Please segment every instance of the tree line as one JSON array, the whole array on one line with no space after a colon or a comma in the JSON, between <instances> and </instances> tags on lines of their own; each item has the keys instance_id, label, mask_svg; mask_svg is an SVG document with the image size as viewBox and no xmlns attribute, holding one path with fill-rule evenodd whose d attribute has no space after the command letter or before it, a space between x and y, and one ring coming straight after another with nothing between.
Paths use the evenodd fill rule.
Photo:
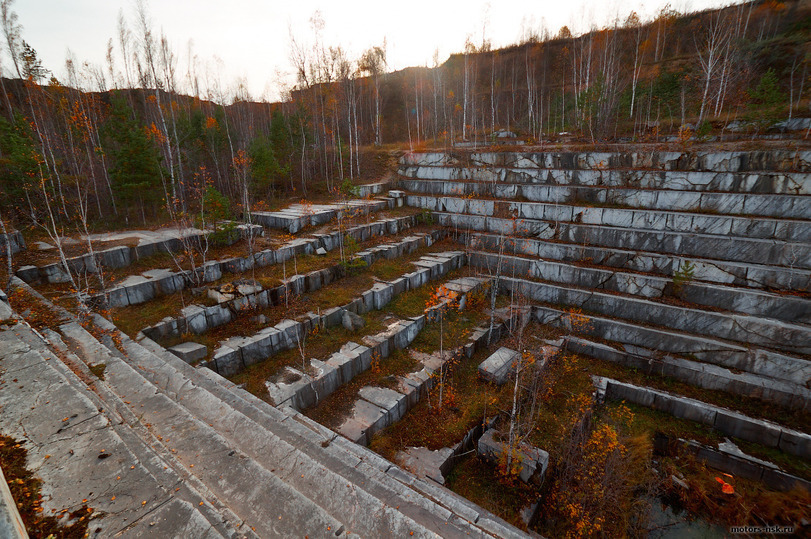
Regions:
<instances>
[{"instance_id":1,"label":"tree line","mask_svg":"<svg viewBox=\"0 0 811 539\"><path fill-rule=\"evenodd\" d=\"M147 223L202 209L207 200L219 200L235 212L292 197L320 197L373 175L376 149L406 144L411 148L445 147L458 140L481 140L503 129L542 143L565 131L591 142L616 139L651 140L689 125L701 136L738 120L760 129L778 117L807 111L810 11L808 0L761 0L700 13L680 14L667 7L645 22L634 13L576 37L565 26L553 34L546 28L530 29L518 44L496 50L484 39L441 63L389 73L385 42L353 58L341 47L326 44L320 34L325 24L317 13L311 21L312 33L303 40L291 35L289 55L296 74L282 101L273 103L251 99L243 80L229 85L191 61L183 67L165 35L156 33L144 3L138 3L133 19L119 18L117 35L108 42L105 67L82 63L69 53L62 81L53 76L26 41L13 9L14 0L0 0L0 21L5 52L0 103L0 190L3 198L1 218L26 223L96 222L114 218L125 224Z\"/></svg>"}]
</instances>

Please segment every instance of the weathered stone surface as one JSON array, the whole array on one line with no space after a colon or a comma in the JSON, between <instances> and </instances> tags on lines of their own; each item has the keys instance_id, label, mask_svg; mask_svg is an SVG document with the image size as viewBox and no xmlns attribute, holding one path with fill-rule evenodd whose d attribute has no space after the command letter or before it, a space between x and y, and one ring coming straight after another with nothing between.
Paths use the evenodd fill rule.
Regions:
<instances>
[{"instance_id":1,"label":"weathered stone surface","mask_svg":"<svg viewBox=\"0 0 811 539\"><path fill-rule=\"evenodd\" d=\"M402 467L420 477L425 477L434 481L441 485L445 483L442 470L446 467L454 452L452 448L445 448L433 451L423 447L408 447L406 450L398 452L395 457L395 461L399 463Z\"/></svg>"},{"instance_id":2,"label":"weathered stone surface","mask_svg":"<svg viewBox=\"0 0 811 539\"><path fill-rule=\"evenodd\" d=\"M206 346L195 342L186 342L167 348L167 349L187 363L191 364L205 358L208 354L208 350Z\"/></svg>"},{"instance_id":3,"label":"weathered stone surface","mask_svg":"<svg viewBox=\"0 0 811 539\"><path fill-rule=\"evenodd\" d=\"M356 331L364 327L365 322L362 317L348 310L344 310L341 318L342 324L344 328L350 331Z\"/></svg>"},{"instance_id":4,"label":"weathered stone surface","mask_svg":"<svg viewBox=\"0 0 811 539\"><path fill-rule=\"evenodd\" d=\"M542 483L548 466L549 456L547 452L526 444L521 444L518 449L518 457L520 460L520 467L519 478L526 483L533 482ZM504 450L504 443L495 439L497 433L494 428L485 432L481 437L478 442L477 448L478 454L493 462L498 462L501 454Z\"/></svg>"},{"instance_id":5,"label":"weathered stone surface","mask_svg":"<svg viewBox=\"0 0 811 539\"><path fill-rule=\"evenodd\" d=\"M126 289L129 305L135 305L147 302L155 297L156 293L154 282L140 275L130 276L120 283L120 287Z\"/></svg>"},{"instance_id":6,"label":"weathered stone surface","mask_svg":"<svg viewBox=\"0 0 811 539\"><path fill-rule=\"evenodd\" d=\"M518 352L505 347L501 347L478 366L479 375L486 380L500 385L506 382L511 371L519 356Z\"/></svg>"},{"instance_id":7,"label":"weathered stone surface","mask_svg":"<svg viewBox=\"0 0 811 539\"><path fill-rule=\"evenodd\" d=\"M223 294L218 290L210 287L207 291L207 297L219 303L225 303L231 301L235 298L235 294Z\"/></svg>"}]
</instances>

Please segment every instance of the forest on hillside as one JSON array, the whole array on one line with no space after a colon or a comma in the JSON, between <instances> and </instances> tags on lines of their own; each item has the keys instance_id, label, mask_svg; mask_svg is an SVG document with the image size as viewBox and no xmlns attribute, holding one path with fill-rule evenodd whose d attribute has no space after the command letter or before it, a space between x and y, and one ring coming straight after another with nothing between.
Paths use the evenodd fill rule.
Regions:
<instances>
[{"instance_id":1,"label":"forest on hillside","mask_svg":"<svg viewBox=\"0 0 811 539\"><path fill-rule=\"evenodd\" d=\"M0 91L0 223L11 228L40 223L53 229L69 225L91 230L99 224L140 225L209 212L217 218L277 204L282 200L323 197L381 175L381 151L398 148L445 147L458 140L480 140L504 128L540 145L567 131L585 142L656 141L665 134L708 136L737 121L750 133L764 133L777 119L808 114L811 0L756 0L718 10L684 14L665 8L651 20L643 21L634 13L577 37L564 27L553 33L543 29L529 32L519 44L496 50L487 43L470 43L443 63L388 73L385 46L371 47L358 58L350 58L343 48L314 39L307 46L291 38L289 52L298 78L281 103L254 102L243 85L202 77L190 66L185 74L166 37L156 32L142 2L133 20L119 19L118 35L108 41L107 66L94 66L70 57L66 60L66 78L58 81L26 40L14 11L14 0L1 0L3 68Z\"/></svg>"}]
</instances>

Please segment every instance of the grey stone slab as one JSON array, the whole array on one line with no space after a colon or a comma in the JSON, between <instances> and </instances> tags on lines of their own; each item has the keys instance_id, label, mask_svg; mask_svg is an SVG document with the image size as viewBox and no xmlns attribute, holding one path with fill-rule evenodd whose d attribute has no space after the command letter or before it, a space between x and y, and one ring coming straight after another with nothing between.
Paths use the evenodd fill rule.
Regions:
<instances>
[{"instance_id":1,"label":"grey stone slab","mask_svg":"<svg viewBox=\"0 0 811 539\"><path fill-rule=\"evenodd\" d=\"M445 483L442 469L447 466L448 461L453 457L453 448L445 448L433 451L423 447L409 447L402 451L398 452L395 456L395 460L402 466L419 477L424 477L432 480L441 485Z\"/></svg>"},{"instance_id":2,"label":"grey stone slab","mask_svg":"<svg viewBox=\"0 0 811 539\"><path fill-rule=\"evenodd\" d=\"M195 342L186 342L167 348L167 350L180 358L187 363L192 364L204 358L208 355L208 350L206 346Z\"/></svg>"},{"instance_id":3,"label":"grey stone slab","mask_svg":"<svg viewBox=\"0 0 811 539\"><path fill-rule=\"evenodd\" d=\"M519 358L519 353L506 347L501 347L478 366L478 370L481 377L487 380L500 385L506 382L515 362Z\"/></svg>"},{"instance_id":4,"label":"grey stone slab","mask_svg":"<svg viewBox=\"0 0 811 539\"><path fill-rule=\"evenodd\" d=\"M359 390L359 397L387 411L386 425L391 424L401 419L407 410L407 400L405 395L391 389L371 386L365 386Z\"/></svg>"},{"instance_id":5,"label":"grey stone slab","mask_svg":"<svg viewBox=\"0 0 811 539\"><path fill-rule=\"evenodd\" d=\"M781 434L780 428L773 424L747 417L737 413L719 408L715 420L714 427L722 432L741 439L754 442L769 447L778 447Z\"/></svg>"},{"instance_id":6,"label":"grey stone slab","mask_svg":"<svg viewBox=\"0 0 811 539\"><path fill-rule=\"evenodd\" d=\"M120 283L120 287L126 289L129 305L135 305L147 302L155 297L156 291L154 282L140 275L130 276Z\"/></svg>"},{"instance_id":7,"label":"grey stone slab","mask_svg":"<svg viewBox=\"0 0 811 539\"><path fill-rule=\"evenodd\" d=\"M811 436L805 433L793 431L785 428L781 431L778 447L784 452L800 456L807 459L811 457Z\"/></svg>"},{"instance_id":8,"label":"grey stone slab","mask_svg":"<svg viewBox=\"0 0 811 539\"><path fill-rule=\"evenodd\" d=\"M661 410L674 416L712 426L715 424L718 411L715 407L710 407L693 399L680 398L656 392L654 401L651 405L654 409Z\"/></svg>"}]
</instances>

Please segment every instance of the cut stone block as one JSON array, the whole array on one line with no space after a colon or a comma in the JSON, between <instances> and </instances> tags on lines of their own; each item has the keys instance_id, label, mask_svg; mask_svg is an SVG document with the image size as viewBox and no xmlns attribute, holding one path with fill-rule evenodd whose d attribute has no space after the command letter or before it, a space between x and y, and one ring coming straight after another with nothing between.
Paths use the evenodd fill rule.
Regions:
<instances>
[{"instance_id":1,"label":"cut stone block","mask_svg":"<svg viewBox=\"0 0 811 539\"><path fill-rule=\"evenodd\" d=\"M520 460L520 467L519 478L526 483L533 482L542 483L549 461L549 454L545 451L526 444L520 444L518 451L518 457ZM493 428L484 433L478 442L478 454L493 462L498 462L499 457L504 449L504 444L495 440L494 436L496 432Z\"/></svg>"},{"instance_id":2,"label":"cut stone block","mask_svg":"<svg viewBox=\"0 0 811 539\"><path fill-rule=\"evenodd\" d=\"M443 471L451 460L454 452L452 448L444 448L434 451L428 449L424 447L409 447L404 451L398 452L395 456L395 460L404 468L410 471L419 477L426 477L444 486L444 475Z\"/></svg>"},{"instance_id":3,"label":"cut stone block","mask_svg":"<svg viewBox=\"0 0 811 539\"><path fill-rule=\"evenodd\" d=\"M208 350L206 346L195 342L185 342L171 347L166 350L174 354L187 363L192 364L197 361L205 358L208 354Z\"/></svg>"},{"instance_id":4,"label":"cut stone block","mask_svg":"<svg viewBox=\"0 0 811 539\"><path fill-rule=\"evenodd\" d=\"M506 382L513 367L519 356L518 352L505 347L501 347L483 362L478 366L480 376L486 380L500 385Z\"/></svg>"},{"instance_id":5,"label":"cut stone block","mask_svg":"<svg viewBox=\"0 0 811 539\"><path fill-rule=\"evenodd\" d=\"M387 411L387 424L391 424L401 419L407 410L407 401L406 396L391 389L371 386L365 386L359 390L359 396L363 399Z\"/></svg>"}]
</instances>

